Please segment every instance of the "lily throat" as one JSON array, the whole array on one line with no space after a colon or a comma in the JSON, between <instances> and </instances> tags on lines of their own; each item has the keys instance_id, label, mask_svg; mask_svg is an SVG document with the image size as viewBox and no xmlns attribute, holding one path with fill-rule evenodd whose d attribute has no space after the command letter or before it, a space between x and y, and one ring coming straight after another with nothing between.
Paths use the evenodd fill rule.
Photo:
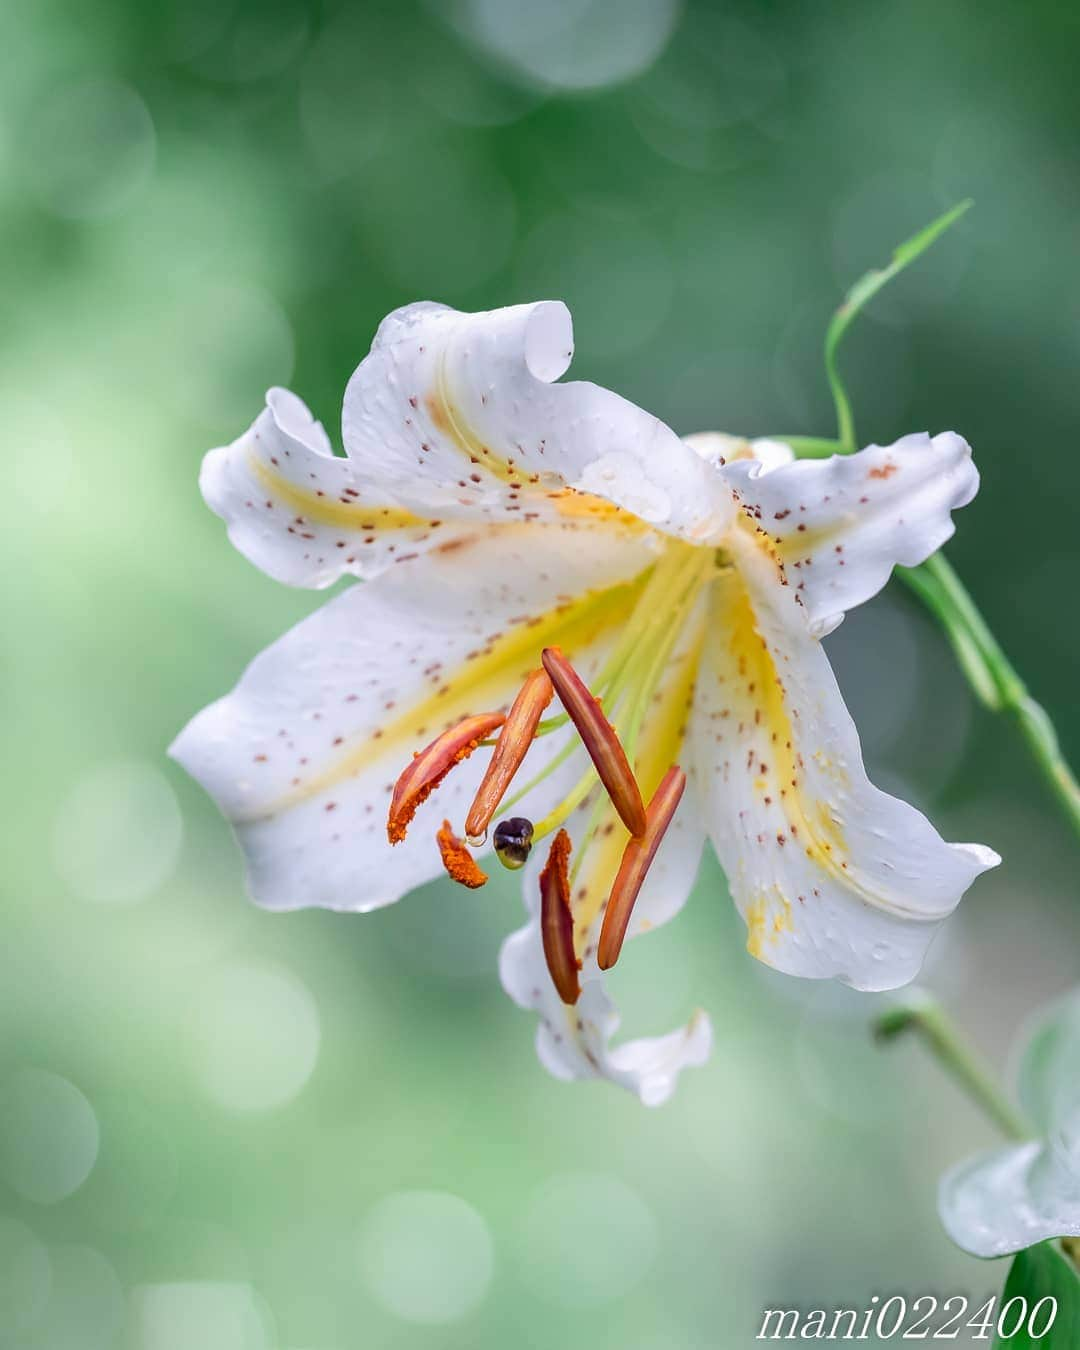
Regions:
<instances>
[{"instance_id":1,"label":"lily throat","mask_svg":"<svg viewBox=\"0 0 1080 1350\"><path fill-rule=\"evenodd\" d=\"M439 834L438 846L449 875L470 887L487 880L468 850L487 846L490 826L498 815L493 841L496 858L513 870L523 865L534 845L553 835L539 883L542 933L549 972L562 1001L574 1004L580 992L577 973L594 953L603 969L617 960L637 895L683 794L687 776L677 764L702 646L706 587L729 563L719 550L673 540L641 579L588 684L559 645L537 646L536 663L507 710L472 714L449 728L415 755L396 783L386 826L391 844L401 841L417 808L455 766L484 745L492 754L458 838L448 820ZM578 780L536 821L527 814L529 800L576 758L586 760ZM513 791L532 745L551 736L562 742L539 771ZM557 696L559 711L547 714Z\"/></svg>"}]
</instances>

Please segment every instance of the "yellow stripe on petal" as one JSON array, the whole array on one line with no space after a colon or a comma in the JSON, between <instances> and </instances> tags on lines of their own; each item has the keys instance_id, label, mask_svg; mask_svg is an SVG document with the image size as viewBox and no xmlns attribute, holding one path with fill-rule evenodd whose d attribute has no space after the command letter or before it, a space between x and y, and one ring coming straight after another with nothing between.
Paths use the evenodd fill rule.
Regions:
<instances>
[{"instance_id":1,"label":"yellow stripe on petal","mask_svg":"<svg viewBox=\"0 0 1080 1350\"><path fill-rule=\"evenodd\" d=\"M775 943L781 935L794 930L792 903L777 886L773 886L769 894L761 894L751 901L746 911L747 937L746 948L750 955L768 964L766 946Z\"/></svg>"},{"instance_id":2,"label":"yellow stripe on petal","mask_svg":"<svg viewBox=\"0 0 1080 1350\"><path fill-rule=\"evenodd\" d=\"M491 636L455 670L444 670L436 664L428 673L434 691L352 746L346 745L333 763L292 791L259 810L254 819L266 818L286 810L360 773L391 754L405 763L412 752L466 715L498 709L538 663L541 648L556 641L571 652L586 648L607 631L623 623L644 586L651 569L647 569L634 579L605 589L589 591L536 616L523 616L510 631ZM446 548L468 548L468 542Z\"/></svg>"},{"instance_id":3,"label":"yellow stripe on petal","mask_svg":"<svg viewBox=\"0 0 1080 1350\"><path fill-rule=\"evenodd\" d=\"M423 402L434 426L469 462L511 488L523 490L523 504L535 499L535 489L549 486L553 489L545 493L547 500L553 503L558 516L568 521L613 526L636 533L647 532L651 527L629 511L598 495L561 484L560 476L553 472L532 472L510 455L500 455L472 428L457 402L450 395L445 371L441 371L435 387Z\"/></svg>"},{"instance_id":4,"label":"yellow stripe on petal","mask_svg":"<svg viewBox=\"0 0 1080 1350\"><path fill-rule=\"evenodd\" d=\"M541 476L515 467L513 460L499 455L472 429L460 408L451 397L444 371L440 371L435 387L425 400L425 405L434 426L444 436L473 464L479 466L501 482L517 487L541 482Z\"/></svg>"},{"instance_id":5,"label":"yellow stripe on petal","mask_svg":"<svg viewBox=\"0 0 1080 1350\"><path fill-rule=\"evenodd\" d=\"M756 792L779 799L789 824L790 842L824 870L852 885L852 879L847 877L847 846L840 825L820 798L809 799L802 790L804 766L785 700L785 689L769 647L759 632L746 585L734 568L721 573L715 582L711 638L723 649L716 665L735 686L733 693L746 710L744 714L764 726L769 745L767 762L760 756L743 766ZM827 748L821 747L814 753L817 767L835 777L838 790L848 786L843 769L830 762Z\"/></svg>"},{"instance_id":6,"label":"yellow stripe on petal","mask_svg":"<svg viewBox=\"0 0 1080 1350\"><path fill-rule=\"evenodd\" d=\"M744 699L748 712L768 732L768 761L758 758L745 766L757 792L778 797L791 828L791 842L822 868L852 885L852 879L845 877L847 845L840 825L821 798L808 799L802 787L803 762L788 713L783 681L767 644L759 632L748 591L737 570L723 571L715 583L713 610L713 639L727 649L721 667L736 686L736 698ZM813 754L818 767L834 778L838 789L849 785L840 765L831 763L827 747L820 747Z\"/></svg>"},{"instance_id":7,"label":"yellow stripe on petal","mask_svg":"<svg viewBox=\"0 0 1080 1350\"><path fill-rule=\"evenodd\" d=\"M636 533L647 532L651 527L638 517L607 499L588 492L568 486L549 493L547 498L554 503L559 516L569 521L580 521L618 527Z\"/></svg>"},{"instance_id":8,"label":"yellow stripe on petal","mask_svg":"<svg viewBox=\"0 0 1080 1350\"><path fill-rule=\"evenodd\" d=\"M302 518L302 523L331 526L347 530L387 530L411 528L432 524L401 507L365 503L357 490L334 488L327 491L299 486L256 453L251 453L250 464L253 472L270 497L287 506ZM347 461L334 459L327 462L333 466L344 465Z\"/></svg>"}]
</instances>

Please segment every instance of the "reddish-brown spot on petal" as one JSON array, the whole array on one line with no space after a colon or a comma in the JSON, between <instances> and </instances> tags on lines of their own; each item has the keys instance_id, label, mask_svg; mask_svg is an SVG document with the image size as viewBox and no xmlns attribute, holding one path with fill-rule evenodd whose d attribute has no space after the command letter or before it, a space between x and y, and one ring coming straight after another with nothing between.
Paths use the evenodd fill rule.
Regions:
<instances>
[{"instance_id":1,"label":"reddish-brown spot on petal","mask_svg":"<svg viewBox=\"0 0 1080 1350\"><path fill-rule=\"evenodd\" d=\"M504 718L501 713L488 713L468 717L441 734L424 749L416 753L395 784L387 821L387 832L390 843L394 845L403 839L416 811L456 764L469 756L481 741L502 725Z\"/></svg>"},{"instance_id":2,"label":"reddish-brown spot on petal","mask_svg":"<svg viewBox=\"0 0 1080 1350\"><path fill-rule=\"evenodd\" d=\"M635 902L650 866L684 792L686 781L685 772L677 766L672 766L662 780L648 805L646 830L641 838L631 838L628 842L605 911L598 947L598 963L601 969L610 969L618 959Z\"/></svg>"},{"instance_id":3,"label":"reddish-brown spot on petal","mask_svg":"<svg viewBox=\"0 0 1080 1350\"><path fill-rule=\"evenodd\" d=\"M575 1005L581 993L578 975L581 965L574 949L568 866L571 844L568 833L561 829L556 835L539 879L541 902L541 930L544 955L555 988L564 1004Z\"/></svg>"}]
</instances>

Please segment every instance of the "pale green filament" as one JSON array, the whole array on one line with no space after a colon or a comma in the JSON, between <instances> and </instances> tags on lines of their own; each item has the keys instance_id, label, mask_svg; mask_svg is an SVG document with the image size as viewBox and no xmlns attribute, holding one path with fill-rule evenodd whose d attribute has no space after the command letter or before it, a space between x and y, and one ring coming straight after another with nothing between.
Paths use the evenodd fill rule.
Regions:
<instances>
[{"instance_id":1,"label":"pale green filament","mask_svg":"<svg viewBox=\"0 0 1080 1350\"><path fill-rule=\"evenodd\" d=\"M696 560L698 567L691 582L678 601L662 643L651 660L645 676L629 704L626 725L620 717L616 726L629 761L634 764L639 736L645 713L665 670L672 651L682 632L686 618L698 597L700 585L707 577L713 563L709 557L707 569L701 568L701 557ZM594 806L577 850L571 873L571 882L576 880L607 803L600 797Z\"/></svg>"},{"instance_id":2,"label":"pale green filament","mask_svg":"<svg viewBox=\"0 0 1080 1350\"><path fill-rule=\"evenodd\" d=\"M666 572L663 585L653 589L653 577L640 598L623 637L602 672L609 677L602 691L606 704L605 711L622 738L627 757L632 763L642 719L682 628L685 616L714 562L712 553L693 548L672 550L673 562ZM598 783L597 771L590 765L566 798L534 827L534 842L562 826ZM575 876L597 823L595 808L573 866ZM535 781L540 782L556 765L562 763L577 746L573 740ZM640 628L634 621L647 603L649 610ZM532 783L511 801L511 805L536 784ZM660 645L654 649L650 638L660 636ZM665 558L656 570L659 574L669 559Z\"/></svg>"}]
</instances>

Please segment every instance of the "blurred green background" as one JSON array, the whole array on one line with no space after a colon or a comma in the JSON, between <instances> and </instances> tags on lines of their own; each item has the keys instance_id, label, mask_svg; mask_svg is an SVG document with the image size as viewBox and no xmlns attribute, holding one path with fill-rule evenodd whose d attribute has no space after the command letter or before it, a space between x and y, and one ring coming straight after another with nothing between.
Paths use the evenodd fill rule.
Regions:
<instances>
[{"instance_id":1,"label":"blurred green background","mask_svg":"<svg viewBox=\"0 0 1080 1350\"><path fill-rule=\"evenodd\" d=\"M222 820L163 753L190 714L229 688L249 658L321 599L276 586L233 552L195 487L201 453L246 428L270 383L290 383L335 430L342 388L385 311L419 297L472 309L563 296L577 317L576 375L610 385L685 431L830 434L819 341L842 288L947 205L971 194L977 208L871 308L845 353L863 440L955 427L974 443L984 486L948 549L1006 646L1077 748L1074 597L1075 395L1080 338L1075 6L993 0L776 4L620 0L464 0L352 5L291 0L36 0L0 14L0 383L4 428L4 935L0 973L0 1345L26 1350L365 1350L369 1347L739 1347L751 1345L764 1306L865 1306L873 1293L991 1293L1005 1273L952 1250L934 1216L938 1171L993 1135L913 1044L875 1051L866 1033L877 999L776 977L750 960L720 873L710 861L682 918L635 949L616 978L630 1032L666 1029L698 1002L712 1011L718 1042L709 1067L686 1074L674 1103L652 1113L609 1086L557 1084L534 1061L533 1019L510 1006L494 973L500 938L521 921L516 882L507 875L474 896L435 885L371 917L261 914L243 898L239 855ZM1071 841L1011 730L975 708L940 636L904 593L889 591L828 640L878 782L924 805L946 836L994 844L1006 864L978 884L935 947L926 978L1000 1067L1027 1012L1076 980L1080 925Z\"/></svg>"}]
</instances>

